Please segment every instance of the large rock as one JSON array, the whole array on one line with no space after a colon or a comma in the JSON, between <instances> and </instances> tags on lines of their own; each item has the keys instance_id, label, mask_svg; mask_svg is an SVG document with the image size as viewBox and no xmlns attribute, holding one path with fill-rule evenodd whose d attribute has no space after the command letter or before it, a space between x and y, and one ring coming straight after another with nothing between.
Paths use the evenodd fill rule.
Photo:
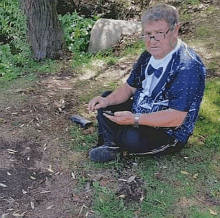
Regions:
<instances>
[{"instance_id":1,"label":"large rock","mask_svg":"<svg viewBox=\"0 0 220 218\"><path fill-rule=\"evenodd\" d=\"M110 48L118 42L122 34L126 34L127 35L139 32L141 32L142 29L141 22L127 21L121 20L103 19L99 19L95 24L91 32L91 36L88 51L93 53L102 50L102 51Z\"/></svg>"}]
</instances>

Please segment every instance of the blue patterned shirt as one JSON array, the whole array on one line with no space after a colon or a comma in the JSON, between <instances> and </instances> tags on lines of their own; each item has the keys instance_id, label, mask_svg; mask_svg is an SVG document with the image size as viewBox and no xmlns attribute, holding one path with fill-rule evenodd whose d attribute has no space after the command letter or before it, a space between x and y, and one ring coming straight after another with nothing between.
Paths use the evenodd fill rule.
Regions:
<instances>
[{"instance_id":1,"label":"blue patterned shirt","mask_svg":"<svg viewBox=\"0 0 220 218\"><path fill-rule=\"evenodd\" d=\"M206 70L204 65L198 55L184 43L181 41L179 47L172 55L171 60L167 64L162 75L159 79L148 96L145 91L147 87L143 87L143 83L148 76L145 71L152 56L146 51L142 53L134 67L127 81L128 84L136 89L133 99L132 112L135 113L149 113L169 109L173 109L186 112L188 113L182 125L177 127L162 128L171 136L172 136L181 142L186 143L189 137L193 132L194 127L204 92L205 84Z\"/></svg>"}]
</instances>

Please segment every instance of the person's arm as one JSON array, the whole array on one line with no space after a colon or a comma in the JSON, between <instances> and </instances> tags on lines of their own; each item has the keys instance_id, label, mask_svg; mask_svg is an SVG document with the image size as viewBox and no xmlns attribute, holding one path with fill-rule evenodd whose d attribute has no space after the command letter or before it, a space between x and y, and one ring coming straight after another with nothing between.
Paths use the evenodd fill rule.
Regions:
<instances>
[{"instance_id":1,"label":"person's arm","mask_svg":"<svg viewBox=\"0 0 220 218\"><path fill-rule=\"evenodd\" d=\"M172 109L167 109L169 110L165 110L151 113L147 114L141 114L138 121L139 125L143 125L155 127L177 127L181 125L184 121L185 118L187 114L187 112L180 111ZM114 116L106 115L106 114L104 115L112 121L120 125L134 125L135 121L135 115L128 111L123 111L121 112L116 112L115 111Z\"/></svg>"},{"instance_id":2,"label":"person's arm","mask_svg":"<svg viewBox=\"0 0 220 218\"><path fill-rule=\"evenodd\" d=\"M109 95L106 97L104 97L98 96L93 99L89 102L88 108L90 111L95 110L102 108L104 108L111 105L116 105L124 102L128 100L134 93L136 89L132 87L126 82L119 88L114 91Z\"/></svg>"},{"instance_id":3,"label":"person's arm","mask_svg":"<svg viewBox=\"0 0 220 218\"><path fill-rule=\"evenodd\" d=\"M142 114L139 119L139 125L146 125L154 127L176 127L181 125L184 121L186 117L187 113L187 112L180 111L172 109L167 109L169 110L164 110L152 113L146 114Z\"/></svg>"}]
</instances>

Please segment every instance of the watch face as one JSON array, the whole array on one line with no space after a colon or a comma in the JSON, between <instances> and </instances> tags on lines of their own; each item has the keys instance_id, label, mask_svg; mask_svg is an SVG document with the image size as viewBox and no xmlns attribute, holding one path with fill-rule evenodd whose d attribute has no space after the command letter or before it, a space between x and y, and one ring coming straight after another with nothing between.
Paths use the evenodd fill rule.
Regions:
<instances>
[{"instance_id":1,"label":"watch face","mask_svg":"<svg viewBox=\"0 0 220 218\"><path fill-rule=\"evenodd\" d=\"M113 116L114 116L114 113L111 111L104 111L103 113Z\"/></svg>"}]
</instances>

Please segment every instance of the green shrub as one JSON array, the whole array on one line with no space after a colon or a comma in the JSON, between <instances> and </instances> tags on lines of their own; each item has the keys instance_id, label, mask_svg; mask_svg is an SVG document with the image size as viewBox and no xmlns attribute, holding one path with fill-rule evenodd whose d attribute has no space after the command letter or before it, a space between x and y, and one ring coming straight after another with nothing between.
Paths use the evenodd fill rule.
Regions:
<instances>
[{"instance_id":1,"label":"green shrub","mask_svg":"<svg viewBox=\"0 0 220 218\"><path fill-rule=\"evenodd\" d=\"M59 17L62 23L64 31L64 35L66 43L67 46L69 50L74 52L85 51L87 50L90 38L90 32L95 22L94 20L85 18L78 15L77 12L75 12L71 14L70 13L63 15L65 16L59 15Z\"/></svg>"},{"instance_id":2,"label":"green shrub","mask_svg":"<svg viewBox=\"0 0 220 218\"><path fill-rule=\"evenodd\" d=\"M21 74L21 70L26 64L30 55L30 49L26 41L26 22L25 17L22 11L20 10L18 0L4 0L0 2L0 80L5 79L9 80L15 78Z\"/></svg>"}]
</instances>

